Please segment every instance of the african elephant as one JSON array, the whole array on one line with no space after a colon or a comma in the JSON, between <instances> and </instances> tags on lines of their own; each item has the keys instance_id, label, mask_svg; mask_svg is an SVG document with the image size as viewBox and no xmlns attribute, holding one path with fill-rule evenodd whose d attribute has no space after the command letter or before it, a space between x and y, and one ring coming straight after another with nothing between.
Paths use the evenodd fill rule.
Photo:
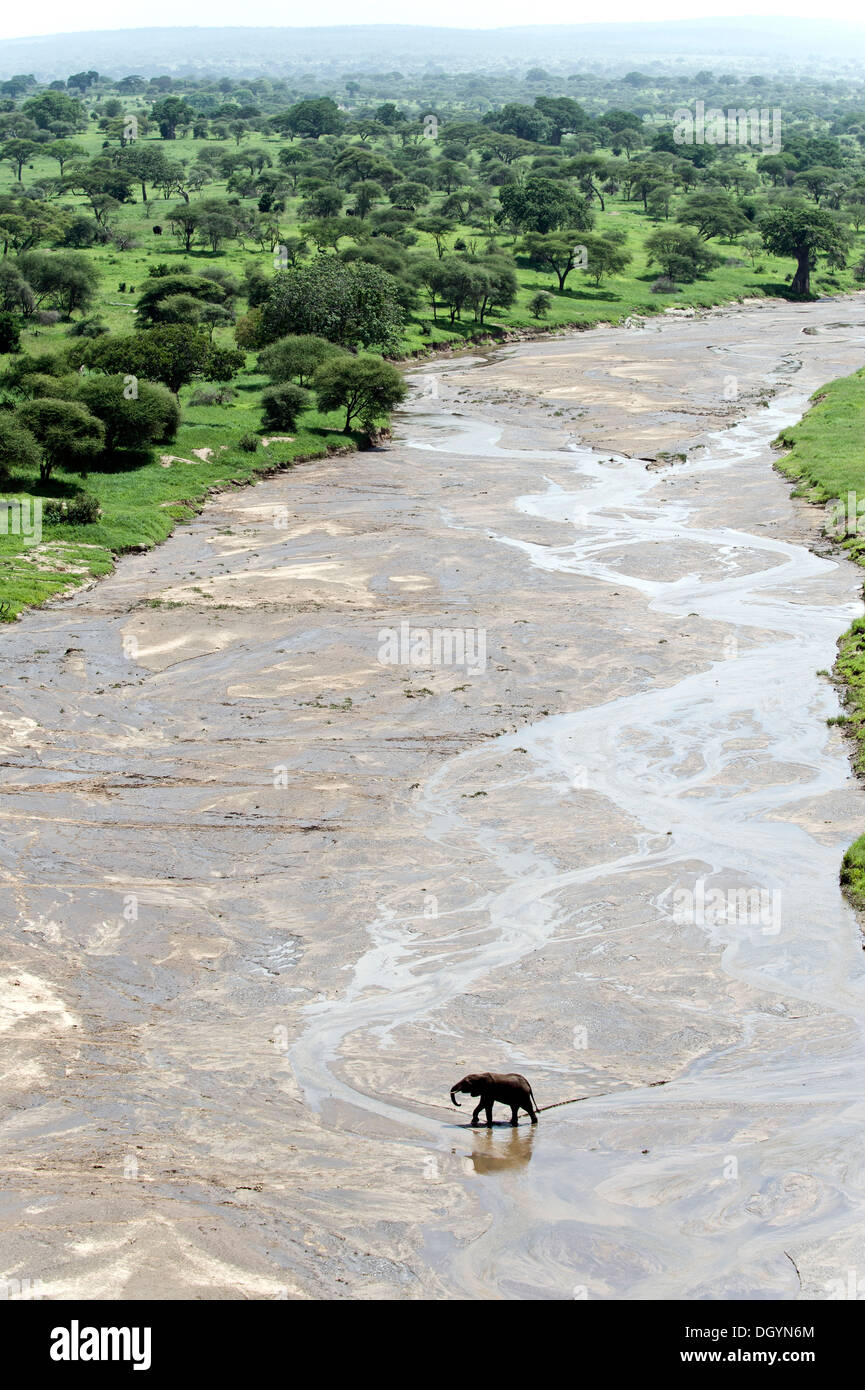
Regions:
<instances>
[{"instance_id":1,"label":"african elephant","mask_svg":"<svg viewBox=\"0 0 865 1390\"><path fill-rule=\"evenodd\" d=\"M524 1109L530 1117L532 1124L537 1124L536 1105L530 1083L520 1074L508 1074L482 1073L467 1075L452 1087L450 1092L452 1103L459 1108L459 1103L455 1098L456 1094L466 1094L480 1098L471 1120L472 1125L477 1125L481 1111L485 1110L487 1127L492 1127L492 1106L497 1102L511 1107L511 1125L518 1125L518 1110Z\"/></svg>"}]
</instances>

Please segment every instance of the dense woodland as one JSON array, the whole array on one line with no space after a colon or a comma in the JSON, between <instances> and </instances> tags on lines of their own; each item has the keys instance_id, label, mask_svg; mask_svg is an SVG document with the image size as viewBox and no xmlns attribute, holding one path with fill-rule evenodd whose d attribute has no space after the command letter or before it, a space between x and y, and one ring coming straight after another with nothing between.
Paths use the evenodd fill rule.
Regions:
<instances>
[{"instance_id":1,"label":"dense woodland","mask_svg":"<svg viewBox=\"0 0 865 1390\"><path fill-rule=\"evenodd\" d=\"M833 294L865 283L865 91L859 79L776 78L744 72L559 74L536 68L517 73L356 74L310 89L306 80L105 76L88 69L42 85L26 74L0 83L0 475L5 497L33 494L43 499L46 541L38 552L0 533L7 617L79 576L102 572L124 548L156 542L217 483L246 480L260 470L361 442L381 428L406 391L393 359L522 330L577 326L752 296ZM713 140L683 142L676 112L699 102L726 115ZM774 112L772 144L730 143L745 132L726 112Z\"/></svg>"}]
</instances>

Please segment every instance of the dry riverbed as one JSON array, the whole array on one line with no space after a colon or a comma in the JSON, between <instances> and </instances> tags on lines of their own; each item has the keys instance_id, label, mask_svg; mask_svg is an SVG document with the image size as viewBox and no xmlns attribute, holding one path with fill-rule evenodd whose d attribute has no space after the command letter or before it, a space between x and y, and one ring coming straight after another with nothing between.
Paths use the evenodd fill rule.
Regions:
<instances>
[{"instance_id":1,"label":"dry riverbed","mask_svg":"<svg viewBox=\"0 0 865 1390\"><path fill-rule=\"evenodd\" d=\"M46 1298L822 1298L864 1262L862 1157L865 991L858 925L837 889L839 857L865 822L865 801L828 719L839 707L827 679L838 636L860 610L861 572L818 544L821 520L772 469L770 442L820 384L865 363L865 302L860 297L799 307L764 303L598 331L420 367L390 448L304 465L243 491L221 494L156 552L122 560L113 576L3 631L2 794L3 1275L41 1280ZM447 1089L467 1070L525 1071L541 1106L579 1094L600 1097L542 1115L539 1127L472 1132ZM412 665L407 643L448 631L468 643L467 661Z\"/></svg>"}]
</instances>

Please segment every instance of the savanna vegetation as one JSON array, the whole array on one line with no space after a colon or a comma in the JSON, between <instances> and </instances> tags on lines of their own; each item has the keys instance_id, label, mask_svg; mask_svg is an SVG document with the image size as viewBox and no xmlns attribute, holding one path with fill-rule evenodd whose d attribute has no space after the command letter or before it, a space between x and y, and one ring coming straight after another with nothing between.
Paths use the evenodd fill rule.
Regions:
<instances>
[{"instance_id":1,"label":"savanna vegetation","mask_svg":"<svg viewBox=\"0 0 865 1390\"><path fill-rule=\"evenodd\" d=\"M114 555L161 540L215 485L247 481L259 471L360 444L383 426L405 391L394 360L517 332L575 327L752 296L830 294L865 284L865 107L858 82L736 74L580 73L571 79L536 68L509 74L362 74L307 88L280 78L107 77L89 69L41 85L26 74L0 84L0 484L4 497L38 496L45 507L42 545L0 533L4 617L112 564ZM722 111L781 108L780 143L775 145L680 143L674 113L698 99Z\"/></svg>"}]
</instances>

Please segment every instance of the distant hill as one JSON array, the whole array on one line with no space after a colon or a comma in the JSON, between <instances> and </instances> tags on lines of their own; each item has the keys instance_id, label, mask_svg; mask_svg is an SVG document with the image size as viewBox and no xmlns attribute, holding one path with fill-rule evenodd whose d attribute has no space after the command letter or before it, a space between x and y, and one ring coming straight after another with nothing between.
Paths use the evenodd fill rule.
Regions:
<instances>
[{"instance_id":1,"label":"distant hill","mask_svg":"<svg viewBox=\"0 0 865 1390\"><path fill-rule=\"evenodd\" d=\"M592 24L472 30L390 25L313 28L142 28L0 40L0 78L31 72L41 80L57 79L80 69L94 68L109 75L288 75L303 72L423 71L438 67L451 71L541 65L553 71L575 71L588 65L652 67L723 60L732 69L747 63L754 72L797 69L824 72L865 70L865 27L813 20L748 17L642 23Z\"/></svg>"}]
</instances>

